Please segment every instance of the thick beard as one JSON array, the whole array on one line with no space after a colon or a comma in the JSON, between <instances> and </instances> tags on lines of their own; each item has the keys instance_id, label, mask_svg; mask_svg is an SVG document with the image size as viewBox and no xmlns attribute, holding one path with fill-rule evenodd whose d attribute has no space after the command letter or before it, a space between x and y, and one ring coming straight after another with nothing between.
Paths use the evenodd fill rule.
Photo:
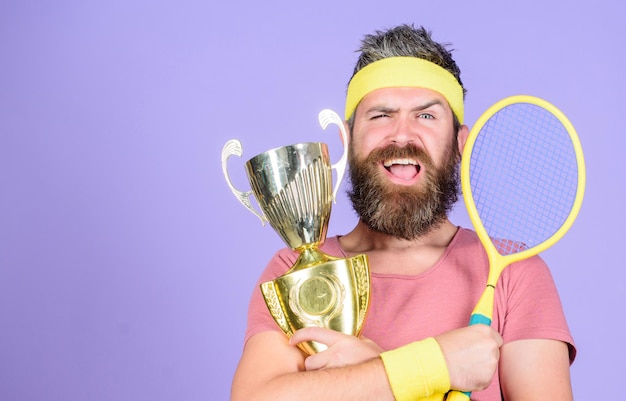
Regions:
<instances>
[{"instance_id":1,"label":"thick beard","mask_svg":"<svg viewBox=\"0 0 626 401\"><path fill-rule=\"evenodd\" d=\"M411 145L402 148L393 145L373 151L363 161L351 156L349 161L350 179L350 187L347 192L352 202L353 208L364 223L373 230L395 237L410 240L424 235L444 222L458 199L460 183L458 166L459 154L454 144L450 155L441 168L435 168L432 159L421 149ZM380 165L383 160L406 157L417 159L421 165L422 174L426 175L421 181L420 187L406 187L387 182L380 175Z\"/></svg>"}]
</instances>

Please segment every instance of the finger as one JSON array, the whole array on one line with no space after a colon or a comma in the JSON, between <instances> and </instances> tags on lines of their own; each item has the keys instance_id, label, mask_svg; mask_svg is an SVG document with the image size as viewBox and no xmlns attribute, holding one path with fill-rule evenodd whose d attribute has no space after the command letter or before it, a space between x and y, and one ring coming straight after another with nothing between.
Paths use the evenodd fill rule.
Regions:
<instances>
[{"instance_id":1,"label":"finger","mask_svg":"<svg viewBox=\"0 0 626 401\"><path fill-rule=\"evenodd\" d=\"M320 352L310 356L305 359L305 367L307 371L317 370L324 368L328 364L328 360L325 352Z\"/></svg>"},{"instance_id":2,"label":"finger","mask_svg":"<svg viewBox=\"0 0 626 401\"><path fill-rule=\"evenodd\" d=\"M503 345L503 339L501 335L497 332L496 333L496 341L498 345L498 348L501 348Z\"/></svg>"},{"instance_id":3,"label":"finger","mask_svg":"<svg viewBox=\"0 0 626 401\"><path fill-rule=\"evenodd\" d=\"M293 345L303 342L308 341L313 341L321 343L327 345L329 347L337 342L345 336L345 334L329 329L318 327L308 327L296 331L290 339L290 343Z\"/></svg>"},{"instance_id":4,"label":"finger","mask_svg":"<svg viewBox=\"0 0 626 401\"><path fill-rule=\"evenodd\" d=\"M496 343L499 349L503 344L503 339L499 332L493 328L489 326L488 326L490 334L492 338Z\"/></svg>"}]
</instances>

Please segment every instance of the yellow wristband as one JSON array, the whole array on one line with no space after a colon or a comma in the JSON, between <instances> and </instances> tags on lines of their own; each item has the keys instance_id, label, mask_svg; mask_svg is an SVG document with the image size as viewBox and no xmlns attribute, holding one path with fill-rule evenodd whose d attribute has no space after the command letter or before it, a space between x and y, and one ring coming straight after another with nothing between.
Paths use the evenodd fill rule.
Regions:
<instances>
[{"instance_id":1,"label":"yellow wristband","mask_svg":"<svg viewBox=\"0 0 626 401\"><path fill-rule=\"evenodd\" d=\"M381 353L380 356L383 362L390 385L396 401L410 401L421 398L426 398L436 394L443 394L450 390L450 382L448 370L444 357L437 341L432 337L427 339L409 344L393 350Z\"/></svg>"}]
</instances>

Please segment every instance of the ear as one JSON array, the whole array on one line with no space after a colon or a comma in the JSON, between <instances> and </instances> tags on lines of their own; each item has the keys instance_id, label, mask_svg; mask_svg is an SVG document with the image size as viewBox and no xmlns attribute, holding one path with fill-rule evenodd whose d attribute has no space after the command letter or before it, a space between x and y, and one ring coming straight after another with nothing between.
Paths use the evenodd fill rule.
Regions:
<instances>
[{"instance_id":1,"label":"ear","mask_svg":"<svg viewBox=\"0 0 626 401\"><path fill-rule=\"evenodd\" d=\"M463 150L465 146L470 131L467 125L462 125L459 129L457 136L457 140L459 153L461 155L463 154Z\"/></svg>"},{"instance_id":2,"label":"ear","mask_svg":"<svg viewBox=\"0 0 626 401\"><path fill-rule=\"evenodd\" d=\"M344 120L343 123L345 130L347 134L348 142L349 143L351 139L351 132L350 127L348 123L348 121Z\"/></svg>"}]
</instances>

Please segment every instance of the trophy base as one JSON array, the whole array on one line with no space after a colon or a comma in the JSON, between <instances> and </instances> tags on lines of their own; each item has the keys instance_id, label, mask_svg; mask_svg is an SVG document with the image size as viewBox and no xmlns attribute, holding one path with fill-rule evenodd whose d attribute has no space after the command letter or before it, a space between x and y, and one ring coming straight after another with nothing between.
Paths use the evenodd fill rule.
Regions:
<instances>
[{"instance_id":1,"label":"trophy base","mask_svg":"<svg viewBox=\"0 0 626 401\"><path fill-rule=\"evenodd\" d=\"M267 306L272 316L283 332L290 338L296 330L307 327L322 327L352 335L359 335L364 322L369 304L370 275L367 256L363 254L347 258L336 258L315 250L310 249L302 252L297 262L288 272L274 280L262 284L261 289ZM297 346L309 355L327 349L326 345L311 341L301 343Z\"/></svg>"}]
</instances>

